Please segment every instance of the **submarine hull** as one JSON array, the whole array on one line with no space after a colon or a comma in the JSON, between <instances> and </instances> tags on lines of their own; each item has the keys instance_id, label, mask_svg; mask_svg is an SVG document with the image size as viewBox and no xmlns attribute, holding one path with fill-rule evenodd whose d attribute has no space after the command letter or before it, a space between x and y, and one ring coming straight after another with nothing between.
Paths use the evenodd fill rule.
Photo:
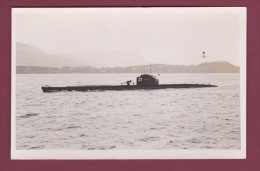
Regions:
<instances>
[{"instance_id":1,"label":"submarine hull","mask_svg":"<svg viewBox=\"0 0 260 171\"><path fill-rule=\"evenodd\" d=\"M216 87L218 86L207 84L160 84L162 85L149 86L145 86L129 85L125 85L113 86L109 85L95 86L76 86L58 87L54 87L46 86L42 87L43 92L50 92L69 91L96 91L115 90L121 91L126 90L148 90L159 89L178 88L201 88L212 87Z\"/></svg>"}]
</instances>

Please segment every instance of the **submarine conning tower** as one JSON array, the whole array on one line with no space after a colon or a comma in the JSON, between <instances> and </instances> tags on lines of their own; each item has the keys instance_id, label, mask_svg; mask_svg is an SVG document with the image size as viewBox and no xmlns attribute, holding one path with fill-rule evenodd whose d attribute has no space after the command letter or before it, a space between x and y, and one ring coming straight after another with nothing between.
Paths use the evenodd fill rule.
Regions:
<instances>
[{"instance_id":1,"label":"submarine conning tower","mask_svg":"<svg viewBox=\"0 0 260 171\"><path fill-rule=\"evenodd\" d=\"M138 77L137 76L136 84L137 82L137 86L154 86L159 85L159 81L155 76L147 74L144 74Z\"/></svg>"}]
</instances>

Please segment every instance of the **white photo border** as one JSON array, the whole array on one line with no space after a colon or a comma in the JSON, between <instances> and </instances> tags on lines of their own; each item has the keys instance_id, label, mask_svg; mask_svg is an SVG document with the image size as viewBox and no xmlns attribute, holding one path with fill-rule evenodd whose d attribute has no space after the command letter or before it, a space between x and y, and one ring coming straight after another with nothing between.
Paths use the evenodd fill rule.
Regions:
<instances>
[{"instance_id":1,"label":"white photo border","mask_svg":"<svg viewBox=\"0 0 260 171\"><path fill-rule=\"evenodd\" d=\"M17 150L16 147L16 35L15 37L16 29L16 15L21 14L24 12L34 13L41 9L48 10L65 10L67 9L72 10L76 8L12 8L12 54L11 61L12 59L11 82L11 146L11 159L19 159L24 160L31 159L35 160L42 159L59 159L63 160L68 159L72 160L81 159L88 159L92 160L97 159L245 159L246 157L246 87L246 32L246 17L247 7L149 7L159 9L168 8L195 9L207 9L206 11L221 13L233 13L239 15L240 43L240 107L240 114L241 150ZM112 6L107 8L113 8Z\"/></svg>"}]
</instances>

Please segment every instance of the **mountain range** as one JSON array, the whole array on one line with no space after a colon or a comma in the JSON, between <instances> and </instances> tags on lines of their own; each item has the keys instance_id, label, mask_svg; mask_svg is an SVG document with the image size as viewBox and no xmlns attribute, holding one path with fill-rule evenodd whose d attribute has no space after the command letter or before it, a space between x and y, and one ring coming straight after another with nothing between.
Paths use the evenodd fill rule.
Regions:
<instances>
[{"instance_id":1,"label":"mountain range","mask_svg":"<svg viewBox=\"0 0 260 171\"><path fill-rule=\"evenodd\" d=\"M16 57L17 59L16 66L30 66L53 67L62 67L66 66L73 67L85 66L104 67L125 66L129 66L147 64L148 62L143 59L134 51L130 50L114 50L94 51L90 51L85 53L71 54L52 54L45 52L42 50L30 45L18 42L16 45Z\"/></svg>"},{"instance_id":2,"label":"mountain range","mask_svg":"<svg viewBox=\"0 0 260 171\"><path fill-rule=\"evenodd\" d=\"M58 73L150 73L150 65L143 65L148 62L141 58L135 53L131 51L124 50L118 51L94 51L87 54L77 54L74 58L68 59L69 55L65 54L61 54L57 55L47 53L33 46L21 43L16 43L16 62L17 74L35 74ZM235 73L239 72L239 67L236 66L224 61L218 61L216 62L207 62L197 65L176 65L154 64L151 65L151 69L153 73ZM120 67L114 67L113 60L120 64ZM106 67L102 66L106 63Z\"/></svg>"},{"instance_id":3,"label":"mountain range","mask_svg":"<svg viewBox=\"0 0 260 171\"><path fill-rule=\"evenodd\" d=\"M39 49L33 46L21 43L16 43L16 66L39 66L46 67L44 66L53 67L73 66L79 66L82 64L57 55L50 54Z\"/></svg>"}]
</instances>

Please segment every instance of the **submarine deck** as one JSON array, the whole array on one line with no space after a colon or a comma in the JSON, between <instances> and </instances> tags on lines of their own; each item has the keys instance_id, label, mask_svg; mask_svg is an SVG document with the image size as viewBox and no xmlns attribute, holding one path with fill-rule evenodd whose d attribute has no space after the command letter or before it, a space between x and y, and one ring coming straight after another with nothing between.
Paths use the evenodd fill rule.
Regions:
<instances>
[{"instance_id":1,"label":"submarine deck","mask_svg":"<svg viewBox=\"0 0 260 171\"><path fill-rule=\"evenodd\" d=\"M46 86L42 87L43 92L48 92L67 91L96 91L115 90L121 91L126 90L138 90L142 89L146 90L157 89L179 88L200 88L213 87L217 87L216 85L206 84L160 84L162 85L150 86L146 86L128 85L109 85L91 86L76 86L58 87L54 87Z\"/></svg>"}]
</instances>

